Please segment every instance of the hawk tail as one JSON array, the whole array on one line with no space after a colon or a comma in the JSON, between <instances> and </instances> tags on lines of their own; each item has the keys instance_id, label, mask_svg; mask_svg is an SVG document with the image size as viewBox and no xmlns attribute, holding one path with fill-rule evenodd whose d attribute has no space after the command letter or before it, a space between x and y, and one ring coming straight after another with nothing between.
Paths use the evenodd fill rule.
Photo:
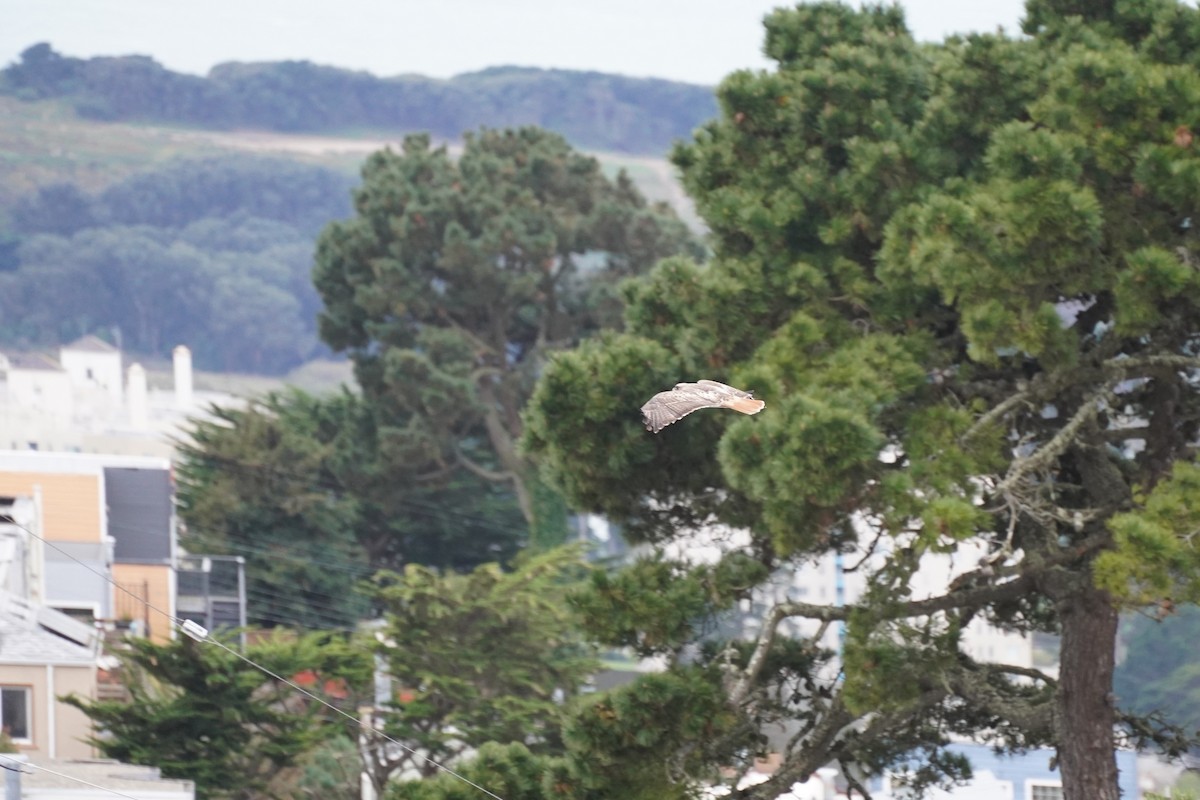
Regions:
<instances>
[{"instance_id":1,"label":"hawk tail","mask_svg":"<svg viewBox=\"0 0 1200 800\"><path fill-rule=\"evenodd\" d=\"M762 411L765 406L765 402L761 400L750 398L734 398L729 400L725 405L727 407L747 415L753 415Z\"/></svg>"}]
</instances>

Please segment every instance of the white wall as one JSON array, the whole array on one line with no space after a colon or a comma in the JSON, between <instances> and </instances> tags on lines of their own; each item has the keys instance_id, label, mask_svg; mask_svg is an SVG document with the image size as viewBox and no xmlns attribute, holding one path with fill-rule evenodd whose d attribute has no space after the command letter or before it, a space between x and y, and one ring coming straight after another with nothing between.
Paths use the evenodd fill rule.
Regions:
<instances>
[{"instance_id":1,"label":"white wall","mask_svg":"<svg viewBox=\"0 0 1200 800\"><path fill-rule=\"evenodd\" d=\"M7 405L39 410L40 415L56 421L67 422L73 417L74 407L71 376L66 371L15 368L9 370L7 380Z\"/></svg>"},{"instance_id":2,"label":"white wall","mask_svg":"<svg viewBox=\"0 0 1200 800\"><path fill-rule=\"evenodd\" d=\"M120 405L123 397L123 378L120 351L100 352L88 350L78 350L65 347L60 350L60 363L65 371L71 376L71 382L74 386L93 388L103 393L115 404Z\"/></svg>"}]
</instances>

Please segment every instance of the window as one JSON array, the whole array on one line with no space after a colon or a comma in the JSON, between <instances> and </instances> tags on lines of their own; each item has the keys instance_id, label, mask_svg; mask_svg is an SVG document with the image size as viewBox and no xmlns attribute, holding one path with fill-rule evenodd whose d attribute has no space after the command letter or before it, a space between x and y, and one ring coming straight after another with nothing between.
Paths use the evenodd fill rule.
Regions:
<instances>
[{"instance_id":1,"label":"window","mask_svg":"<svg viewBox=\"0 0 1200 800\"><path fill-rule=\"evenodd\" d=\"M1041 782L1031 783L1027 786L1028 792L1027 797L1031 800L1062 800L1063 796L1063 792L1060 784L1056 783Z\"/></svg>"},{"instance_id":2,"label":"window","mask_svg":"<svg viewBox=\"0 0 1200 800\"><path fill-rule=\"evenodd\" d=\"M25 687L6 687L0 687L0 726L9 736L13 741L26 742L30 741L30 690Z\"/></svg>"}]
</instances>

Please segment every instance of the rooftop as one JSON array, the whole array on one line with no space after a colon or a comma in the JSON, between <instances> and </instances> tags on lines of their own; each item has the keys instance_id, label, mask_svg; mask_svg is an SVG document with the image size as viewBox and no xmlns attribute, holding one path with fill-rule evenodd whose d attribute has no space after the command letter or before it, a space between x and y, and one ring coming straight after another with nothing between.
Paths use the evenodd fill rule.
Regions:
<instances>
[{"instance_id":1,"label":"rooftop","mask_svg":"<svg viewBox=\"0 0 1200 800\"><path fill-rule=\"evenodd\" d=\"M142 800L192 800L194 796L194 785L191 781L162 778L158 769L153 767L130 765L107 759L75 760L61 760L36 757L26 760L21 778L22 797L29 798L51 797L106 798L113 796L113 791ZM101 787L104 791L85 785L82 781Z\"/></svg>"},{"instance_id":2,"label":"rooftop","mask_svg":"<svg viewBox=\"0 0 1200 800\"><path fill-rule=\"evenodd\" d=\"M34 370L63 372L64 370L56 360L46 354L38 353L27 353L23 354L6 354L10 370Z\"/></svg>"},{"instance_id":3,"label":"rooftop","mask_svg":"<svg viewBox=\"0 0 1200 800\"><path fill-rule=\"evenodd\" d=\"M89 334L61 348L67 350L100 353L119 353L119 349L94 335Z\"/></svg>"},{"instance_id":4,"label":"rooftop","mask_svg":"<svg viewBox=\"0 0 1200 800\"><path fill-rule=\"evenodd\" d=\"M105 468L118 468L164 470L170 470L170 459L156 456L137 456L101 453L78 453L0 449L0 471L13 470L40 472L97 474Z\"/></svg>"},{"instance_id":5,"label":"rooftop","mask_svg":"<svg viewBox=\"0 0 1200 800\"><path fill-rule=\"evenodd\" d=\"M54 633L34 619L22 617L7 611L0 613L0 663L15 664L46 664L87 666L95 663L96 656L91 649Z\"/></svg>"}]
</instances>

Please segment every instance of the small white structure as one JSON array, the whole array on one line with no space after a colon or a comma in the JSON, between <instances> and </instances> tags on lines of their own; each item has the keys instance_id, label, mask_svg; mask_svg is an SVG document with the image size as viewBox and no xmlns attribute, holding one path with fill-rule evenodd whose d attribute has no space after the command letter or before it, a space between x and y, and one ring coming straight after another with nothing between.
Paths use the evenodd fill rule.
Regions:
<instances>
[{"instance_id":1,"label":"small white structure","mask_svg":"<svg viewBox=\"0 0 1200 800\"><path fill-rule=\"evenodd\" d=\"M91 334L62 347L59 356L62 368L69 374L73 385L85 391L96 390L110 399L113 405L120 406L123 398L123 376L121 352L115 347Z\"/></svg>"},{"instance_id":2,"label":"small white structure","mask_svg":"<svg viewBox=\"0 0 1200 800\"><path fill-rule=\"evenodd\" d=\"M148 427L148 394L146 374L144 368L138 363L134 363L129 368L127 373L129 425L134 431L145 431Z\"/></svg>"},{"instance_id":3,"label":"small white structure","mask_svg":"<svg viewBox=\"0 0 1200 800\"><path fill-rule=\"evenodd\" d=\"M190 349L182 344L174 348L173 353L174 386L175 390L176 408L180 410L190 410L193 405L193 380L192 357Z\"/></svg>"}]
</instances>

